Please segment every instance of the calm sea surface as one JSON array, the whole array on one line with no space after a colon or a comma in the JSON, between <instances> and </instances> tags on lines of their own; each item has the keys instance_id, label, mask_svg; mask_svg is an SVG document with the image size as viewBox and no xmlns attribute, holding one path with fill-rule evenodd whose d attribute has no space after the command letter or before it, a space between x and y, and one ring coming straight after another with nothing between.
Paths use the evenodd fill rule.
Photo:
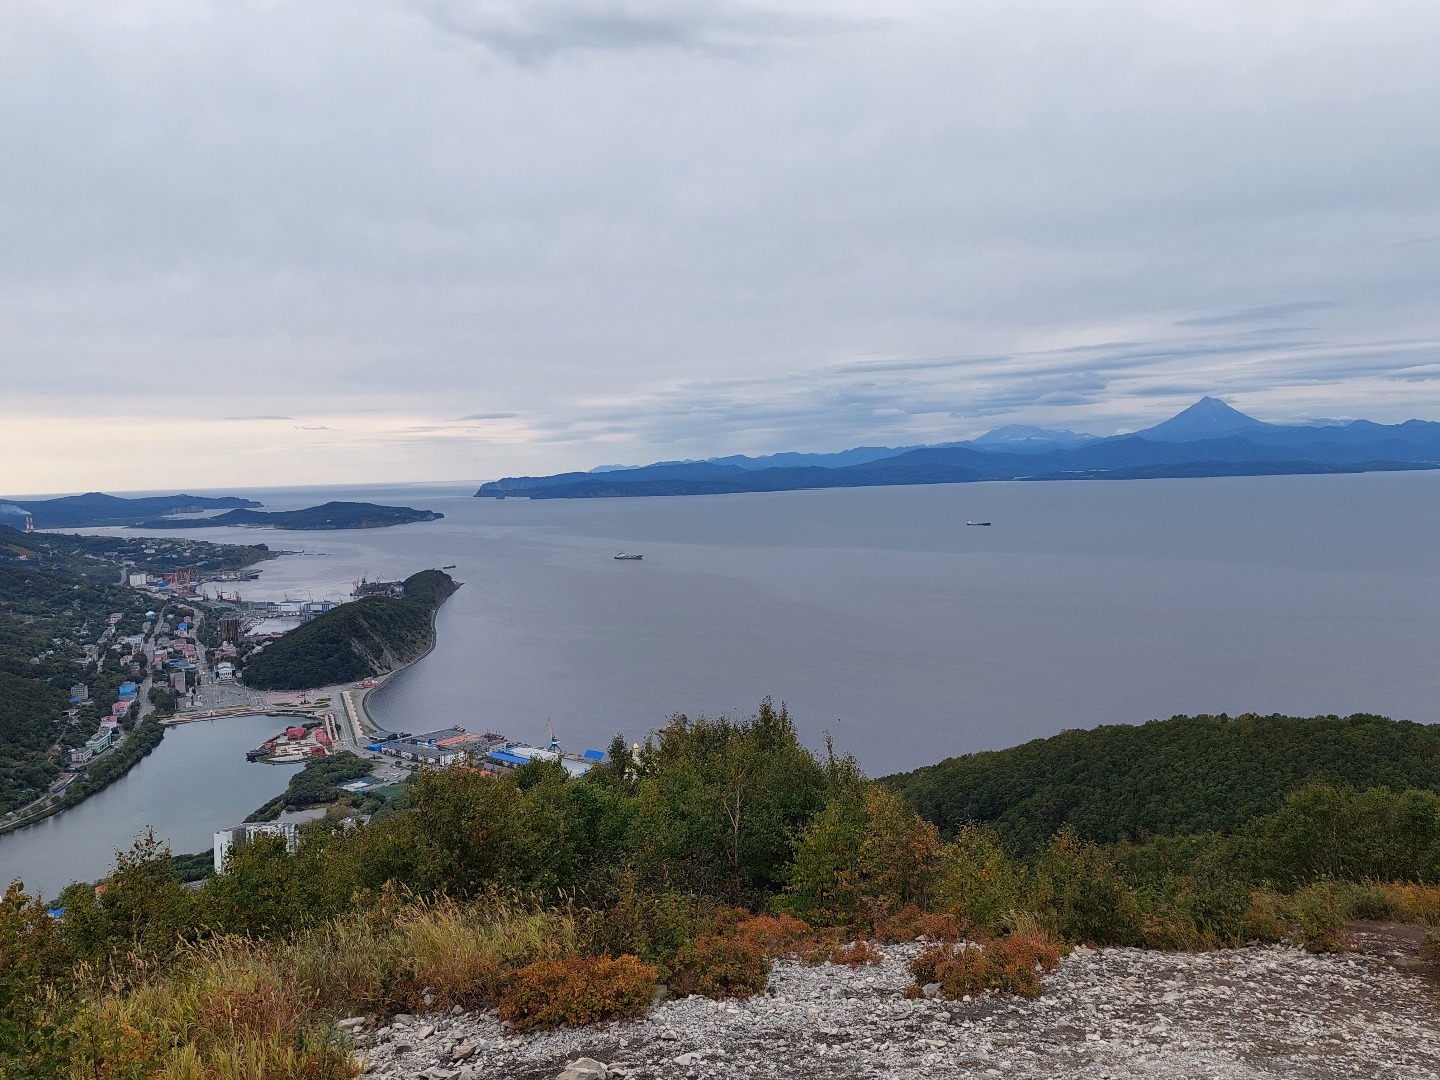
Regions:
<instances>
[{"instance_id":1,"label":"calm sea surface","mask_svg":"<svg viewBox=\"0 0 1440 1080\"><path fill-rule=\"evenodd\" d=\"M615 500L476 500L473 484L249 492L277 510L345 497L443 510L445 520L366 532L304 533L225 529L187 531L182 535L312 552L267 563L260 581L240 586L249 599L340 597L360 575L389 578L451 563L464 587L440 610L438 648L378 694L375 711L389 726L414 730L453 723L537 741L550 717L567 749L603 748L615 732L640 740L673 713L749 713L766 694L788 703L806 741L818 747L827 731L875 775L965 752L1006 746L1073 728L1199 712L1377 713L1440 722L1440 472L1363 475L1049 483L1005 483ZM616 562L618 550L644 553L643 562Z\"/></svg>"}]
</instances>

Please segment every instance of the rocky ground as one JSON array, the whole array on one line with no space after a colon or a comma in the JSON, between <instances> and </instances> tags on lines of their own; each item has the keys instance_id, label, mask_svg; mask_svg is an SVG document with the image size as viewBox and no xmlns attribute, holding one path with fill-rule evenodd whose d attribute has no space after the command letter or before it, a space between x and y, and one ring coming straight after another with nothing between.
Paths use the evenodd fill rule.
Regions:
<instances>
[{"instance_id":1,"label":"rocky ground","mask_svg":"<svg viewBox=\"0 0 1440 1080\"><path fill-rule=\"evenodd\" d=\"M1045 995L1035 1002L987 995L968 1001L906 1000L907 962L922 946L887 946L883 965L857 968L777 962L766 994L748 1001L670 1000L638 1022L516 1036L505 1031L494 1014L449 1014L344 1023L353 1034L367 1077L532 1080L649 1080L653 1078L1027 1078L1213 1078L1231 1080L1331 1078L1434 1078L1440 1075L1440 987L1418 968L1402 931L1371 923L1357 937L1361 952L1320 957L1284 947L1258 947L1202 954L1173 954L1130 949L1076 950L1047 978Z\"/></svg>"}]
</instances>

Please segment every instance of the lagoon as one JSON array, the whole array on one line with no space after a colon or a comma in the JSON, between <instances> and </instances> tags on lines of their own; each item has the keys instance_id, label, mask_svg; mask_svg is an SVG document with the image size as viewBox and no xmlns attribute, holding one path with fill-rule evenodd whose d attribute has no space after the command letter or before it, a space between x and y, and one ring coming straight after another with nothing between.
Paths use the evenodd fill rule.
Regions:
<instances>
[{"instance_id":1,"label":"lagoon","mask_svg":"<svg viewBox=\"0 0 1440 1080\"><path fill-rule=\"evenodd\" d=\"M244 753L283 727L284 721L262 716L241 716L172 726L156 748L121 779L71 809L0 837L0 888L19 877L29 890L52 898L72 880L96 880L113 867L116 849L127 849L149 827L177 854L211 850L215 831L238 823L284 789L295 767L248 763Z\"/></svg>"}]
</instances>

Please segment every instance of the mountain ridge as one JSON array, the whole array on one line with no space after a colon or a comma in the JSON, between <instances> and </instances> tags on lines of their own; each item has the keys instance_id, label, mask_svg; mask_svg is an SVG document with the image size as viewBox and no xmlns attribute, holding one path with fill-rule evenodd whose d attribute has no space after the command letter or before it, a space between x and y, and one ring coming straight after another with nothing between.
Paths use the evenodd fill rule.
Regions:
<instances>
[{"instance_id":1,"label":"mountain ridge","mask_svg":"<svg viewBox=\"0 0 1440 1080\"><path fill-rule=\"evenodd\" d=\"M756 458L736 456L698 461L673 461L601 472L571 472L539 477L507 477L481 485L475 497L582 498L636 497L973 482L983 480L1057 480L1301 474L1440 469L1440 423L1413 419L1392 426L1361 419L1338 425L1280 425L1258 420L1213 397L1204 397L1170 419L1139 431L1107 437L1084 436L1074 432L1011 425L971 440L901 448L864 447L832 454L777 454Z\"/></svg>"}]
</instances>

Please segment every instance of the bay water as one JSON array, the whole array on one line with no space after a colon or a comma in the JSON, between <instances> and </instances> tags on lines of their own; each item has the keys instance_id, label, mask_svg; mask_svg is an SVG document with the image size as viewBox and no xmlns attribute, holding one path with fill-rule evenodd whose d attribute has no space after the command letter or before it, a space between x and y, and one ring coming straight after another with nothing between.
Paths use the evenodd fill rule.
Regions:
<instances>
[{"instance_id":1,"label":"bay water","mask_svg":"<svg viewBox=\"0 0 1440 1080\"><path fill-rule=\"evenodd\" d=\"M282 510L343 498L442 510L444 520L354 533L202 528L175 535L306 552L262 564L261 578L238 586L246 599L342 599L360 576L391 579L447 564L462 587L439 612L437 647L375 694L371 710L391 728L417 730L454 724L540 742L551 719L566 749L604 748L613 734L640 741L675 712L749 714L765 695L787 703L807 744L820 747L826 733L874 776L1081 727L1202 712L1377 713L1427 722L1440 722L1440 471L1322 476L974 484L636 499L567 500L473 499L474 483L236 491ZM643 561L616 561L620 550L644 554ZM0 837L0 877L5 877L6 839ZM239 752L228 769L252 769Z\"/></svg>"}]
</instances>

